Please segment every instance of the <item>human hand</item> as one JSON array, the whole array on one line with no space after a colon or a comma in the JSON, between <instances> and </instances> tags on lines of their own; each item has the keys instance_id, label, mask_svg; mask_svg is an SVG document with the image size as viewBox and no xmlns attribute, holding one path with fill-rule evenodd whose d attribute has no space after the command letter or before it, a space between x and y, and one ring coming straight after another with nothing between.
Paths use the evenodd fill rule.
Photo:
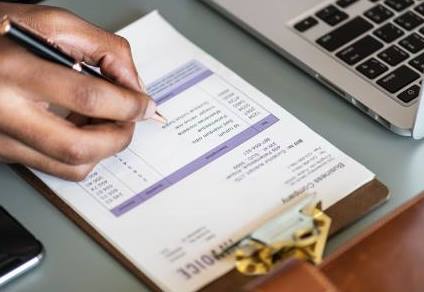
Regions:
<instances>
[{"instance_id":1,"label":"human hand","mask_svg":"<svg viewBox=\"0 0 424 292\"><path fill-rule=\"evenodd\" d=\"M122 150L130 143L134 129L135 121L148 118L155 113L155 104L143 91L142 86L133 62L129 45L125 39L97 28L65 10L44 6L0 3L0 16L7 14L17 21L35 29L77 60L100 67L103 73L114 81L115 85L100 79L83 75L56 64L44 60L30 53L4 38L0 38L0 160L9 163L19 163L70 180L82 180L99 161ZM50 103L68 109L72 112L68 119L61 118L48 110Z\"/></svg>"}]
</instances>

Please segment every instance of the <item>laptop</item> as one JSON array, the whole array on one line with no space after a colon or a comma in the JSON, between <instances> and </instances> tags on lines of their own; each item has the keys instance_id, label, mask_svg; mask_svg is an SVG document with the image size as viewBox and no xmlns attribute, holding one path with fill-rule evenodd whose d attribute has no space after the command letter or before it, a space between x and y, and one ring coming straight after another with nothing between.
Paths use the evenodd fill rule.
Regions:
<instances>
[{"instance_id":1,"label":"laptop","mask_svg":"<svg viewBox=\"0 0 424 292\"><path fill-rule=\"evenodd\" d=\"M424 137L424 103L420 102L421 81L424 70L424 1L412 0L271 0L264 1L249 0L203 0L244 28L315 78L394 133L405 136L411 136L417 139Z\"/></svg>"}]
</instances>

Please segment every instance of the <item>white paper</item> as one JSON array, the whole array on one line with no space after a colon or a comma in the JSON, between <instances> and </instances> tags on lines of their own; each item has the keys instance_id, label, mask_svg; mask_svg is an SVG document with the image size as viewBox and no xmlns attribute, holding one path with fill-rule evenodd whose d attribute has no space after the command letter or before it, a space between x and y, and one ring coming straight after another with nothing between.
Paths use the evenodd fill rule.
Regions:
<instances>
[{"instance_id":1,"label":"white paper","mask_svg":"<svg viewBox=\"0 0 424 292\"><path fill-rule=\"evenodd\" d=\"M218 251L223 244L236 241L288 206L303 191L316 192L325 209L375 177L372 173L337 149L271 100L175 31L156 11L118 32L130 41L138 69L149 91L158 102L160 112L168 118L169 124L164 126L152 121L142 122L137 125L133 141L127 150L101 162L89 177L81 183L68 182L36 172L39 177L135 265L165 291L195 291L234 268L232 258L215 261L210 251Z\"/></svg>"}]
</instances>

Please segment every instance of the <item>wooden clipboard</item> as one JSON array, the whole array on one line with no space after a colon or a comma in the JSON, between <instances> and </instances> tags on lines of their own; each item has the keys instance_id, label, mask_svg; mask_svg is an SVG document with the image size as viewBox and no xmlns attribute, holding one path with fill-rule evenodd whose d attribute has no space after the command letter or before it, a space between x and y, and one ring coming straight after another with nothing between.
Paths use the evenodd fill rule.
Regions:
<instances>
[{"instance_id":1,"label":"wooden clipboard","mask_svg":"<svg viewBox=\"0 0 424 292\"><path fill-rule=\"evenodd\" d=\"M21 165L11 165L12 169L27 182L31 185L56 207L60 210L81 229L101 246L128 270L132 273L146 285L154 291L162 291L159 287L143 273L103 237L88 223L71 208L46 185L29 170ZM348 226L372 210L386 201L389 197L389 192L388 188L376 179L375 179L344 198L326 210L326 214L332 218L332 223L330 231L330 236ZM234 270L211 283L199 291L206 292L240 291L248 282L257 278L245 276Z\"/></svg>"}]
</instances>

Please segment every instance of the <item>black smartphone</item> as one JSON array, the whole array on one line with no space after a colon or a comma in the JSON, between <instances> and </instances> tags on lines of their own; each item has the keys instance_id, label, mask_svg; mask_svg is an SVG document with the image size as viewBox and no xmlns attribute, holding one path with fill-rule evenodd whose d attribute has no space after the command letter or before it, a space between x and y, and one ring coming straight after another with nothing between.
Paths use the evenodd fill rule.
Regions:
<instances>
[{"instance_id":1,"label":"black smartphone","mask_svg":"<svg viewBox=\"0 0 424 292\"><path fill-rule=\"evenodd\" d=\"M1 206L0 207L0 287L38 265L41 261L43 257L43 247L41 243L24 227Z\"/></svg>"}]
</instances>

